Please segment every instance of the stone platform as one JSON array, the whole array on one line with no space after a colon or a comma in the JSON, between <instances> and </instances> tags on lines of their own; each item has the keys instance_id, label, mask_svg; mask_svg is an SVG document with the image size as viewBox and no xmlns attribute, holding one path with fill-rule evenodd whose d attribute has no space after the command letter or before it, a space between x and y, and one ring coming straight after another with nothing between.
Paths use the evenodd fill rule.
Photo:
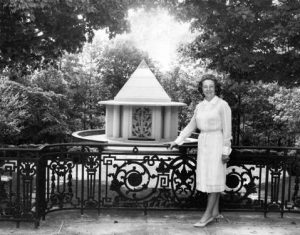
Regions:
<instances>
[{"instance_id":1,"label":"stone platform","mask_svg":"<svg viewBox=\"0 0 300 235\"><path fill-rule=\"evenodd\" d=\"M290 213L284 214L284 218L280 218L280 213L269 213L267 218L264 218L263 213L239 212L223 212L224 218L218 222L214 222L203 228L195 228L192 226L200 217L203 212L191 211L149 211L148 215L144 215L142 211L133 210L105 210L99 215L93 211L87 212L81 217L79 211L69 211L53 212L47 215L45 221L41 221L40 227L36 230L32 223L21 223L20 228L16 228L16 224L11 222L0 222L0 234L39 235L55 235L59 234L70 235L143 235L191 235L195 234L228 235L265 235L269 234L276 235L295 235L300 234L300 214Z\"/></svg>"}]
</instances>

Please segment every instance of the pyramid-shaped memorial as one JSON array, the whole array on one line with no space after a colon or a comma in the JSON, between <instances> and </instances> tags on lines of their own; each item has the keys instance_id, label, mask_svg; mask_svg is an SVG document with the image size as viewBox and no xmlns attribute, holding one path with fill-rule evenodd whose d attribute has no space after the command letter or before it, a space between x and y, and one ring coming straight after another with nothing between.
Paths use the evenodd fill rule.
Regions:
<instances>
[{"instance_id":1,"label":"pyramid-shaped memorial","mask_svg":"<svg viewBox=\"0 0 300 235\"><path fill-rule=\"evenodd\" d=\"M171 102L171 99L165 91L154 75L149 68L144 59L139 65L135 71L121 89L114 99L116 101L142 102Z\"/></svg>"}]
</instances>

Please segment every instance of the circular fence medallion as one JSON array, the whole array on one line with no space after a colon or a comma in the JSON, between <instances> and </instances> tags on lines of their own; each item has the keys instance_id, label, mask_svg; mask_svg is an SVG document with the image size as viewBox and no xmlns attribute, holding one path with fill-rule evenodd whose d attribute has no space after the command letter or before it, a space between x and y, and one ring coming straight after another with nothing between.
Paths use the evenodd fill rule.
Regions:
<instances>
[{"instance_id":1,"label":"circular fence medallion","mask_svg":"<svg viewBox=\"0 0 300 235\"><path fill-rule=\"evenodd\" d=\"M226 185L230 188L236 188L238 187L240 183L240 179L237 175L231 174L229 175L227 175L226 180Z\"/></svg>"},{"instance_id":2,"label":"circular fence medallion","mask_svg":"<svg viewBox=\"0 0 300 235\"><path fill-rule=\"evenodd\" d=\"M135 187L139 186L142 182L142 175L140 173L135 171L136 172L130 172L127 177L128 183L130 186Z\"/></svg>"}]
</instances>

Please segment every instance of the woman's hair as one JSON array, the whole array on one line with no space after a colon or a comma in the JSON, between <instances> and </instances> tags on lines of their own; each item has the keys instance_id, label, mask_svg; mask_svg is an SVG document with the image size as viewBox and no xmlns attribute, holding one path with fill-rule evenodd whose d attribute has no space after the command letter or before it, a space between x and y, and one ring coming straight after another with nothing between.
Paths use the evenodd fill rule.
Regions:
<instances>
[{"instance_id":1,"label":"woman's hair","mask_svg":"<svg viewBox=\"0 0 300 235\"><path fill-rule=\"evenodd\" d=\"M214 82L215 88L215 94L218 96L220 96L221 92L221 85L218 81L214 75L210 74L206 74L202 76L202 78L198 84L198 90L200 94L204 97L204 94L202 89L203 85L203 82L207 80L210 80Z\"/></svg>"}]
</instances>

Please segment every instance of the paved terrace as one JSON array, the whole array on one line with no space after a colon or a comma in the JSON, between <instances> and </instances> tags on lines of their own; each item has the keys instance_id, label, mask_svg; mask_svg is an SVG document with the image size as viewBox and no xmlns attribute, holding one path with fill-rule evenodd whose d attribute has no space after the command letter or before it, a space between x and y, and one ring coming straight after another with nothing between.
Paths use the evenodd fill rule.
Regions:
<instances>
[{"instance_id":1,"label":"paved terrace","mask_svg":"<svg viewBox=\"0 0 300 235\"><path fill-rule=\"evenodd\" d=\"M280 213L268 213L267 218L264 218L263 213L243 212L223 212L224 218L218 222L214 222L203 228L195 228L192 226L200 217L203 212L191 211L148 211L148 215L144 215L142 211L136 210L105 210L99 215L93 211L88 212L81 216L78 210L54 212L47 215L45 221L41 221L40 227L35 229L33 223L20 222L20 228L16 228L15 222L0 222L0 234L45 235L54 235L58 234L73 235L85 234L94 235L191 235L195 234L228 235L261 235L269 234L276 235L296 235L300 234L300 215L295 213L285 213L284 218L280 218Z\"/></svg>"}]
</instances>

